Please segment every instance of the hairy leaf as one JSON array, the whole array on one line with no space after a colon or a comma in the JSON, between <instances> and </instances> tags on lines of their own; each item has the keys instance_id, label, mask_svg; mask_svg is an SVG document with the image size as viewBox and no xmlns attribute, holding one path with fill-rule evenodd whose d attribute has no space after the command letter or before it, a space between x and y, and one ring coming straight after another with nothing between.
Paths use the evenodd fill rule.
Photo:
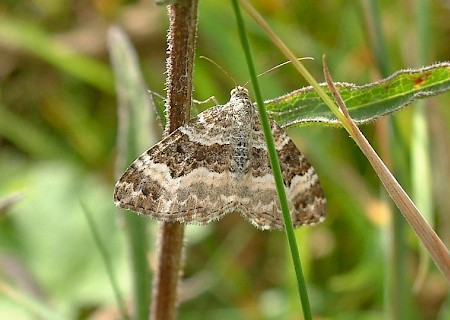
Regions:
<instances>
[{"instance_id":1,"label":"hairy leaf","mask_svg":"<svg viewBox=\"0 0 450 320\"><path fill-rule=\"evenodd\" d=\"M398 71L389 77L380 81L361 86L348 83L335 83L347 107L352 118L357 124L361 124L373 121L384 115L392 113L398 110L417 99L435 95L449 90L450 84L450 63L445 62L418 69L410 69ZM305 87L272 100L265 101L265 105L270 116L282 127L296 126L313 123L339 126L340 124L336 117L314 91L312 87ZM330 91L325 84L321 84L328 93Z\"/></svg>"}]
</instances>

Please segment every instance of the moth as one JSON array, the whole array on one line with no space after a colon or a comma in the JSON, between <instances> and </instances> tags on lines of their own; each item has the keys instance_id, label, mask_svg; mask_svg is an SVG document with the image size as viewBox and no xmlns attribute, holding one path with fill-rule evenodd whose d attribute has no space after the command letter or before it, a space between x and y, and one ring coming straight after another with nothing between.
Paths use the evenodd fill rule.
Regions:
<instances>
[{"instance_id":1,"label":"moth","mask_svg":"<svg viewBox=\"0 0 450 320\"><path fill-rule=\"evenodd\" d=\"M258 112L251 100L246 88L238 86L233 89L228 103L210 108L176 130L144 153L130 165L115 186L114 201L117 206L137 212L161 221L197 224L205 224L221 218L228 213L238 212L253 225L262 230L283 229L284 224ZM322 222L325 216L326 201L317 175L312 167L285 132L271 119L270 124L280 163L291 216L294 227Z\"/></svg>"}]
</instances>

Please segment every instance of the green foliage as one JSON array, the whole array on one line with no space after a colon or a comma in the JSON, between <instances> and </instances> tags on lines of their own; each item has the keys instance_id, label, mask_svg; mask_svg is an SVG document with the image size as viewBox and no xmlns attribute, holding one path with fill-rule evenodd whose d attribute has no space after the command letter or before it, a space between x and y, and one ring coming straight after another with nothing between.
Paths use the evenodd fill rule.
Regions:
<instances>
[{"instance_id":1,"label":"green foliage","mask_svg":"<svg viewBox=\"0 0 450 320\"><path fill-rule=\"evenodd\" d=\"M0 4L0 198L23 191L23 198L0 212L0 281L66 319L92 319L100 314L117 315L115 298L100 256L79 203L81 198L92 215L108 250L121 292L128 302L133 295L129 251L121 216L112 204L112 192L115 181L113 171L116 149L116 101L113 74L107 54L105 31L112 20L122 22L136 47L148 88L163 93L165 57L166 8L120 1L98 2L5 1ZM328 200L327 221L321 225L299 229L296 233L304 267L314 316L331 319L384 319L393 305L385 297L390 284L387 260L392 248L388 235L390 220L386 204L379 196L379 183L366 161L342 129L306 126L289 129L289 133L318 172ZM294 276L282 233L259 231L232 215L205 227L188 226L185 277L188 285L182 288L180 319L288 319L298 316L298 302ZM317 79L322 79L320 59L325 52L334 79L358 84L374 82L382 78L374 58L366 17L374 16L357 2L339 0L326 2L310 1L257 1L258 9L278 33L299 56L312 56L315 60L306 64ZM408 1L378 3L386 52L379 56L393 71L408 68L418 69L422 66L449 59L447 12L440 1L431 3L428 44L433 56L419 63L414 59L416 30ZM248 76L229 1L200 1L198 56L205 55L216 61L241 84L247 81ZM448 240L449 219L448 182L450 178L447 155L450 133L450 96L445 94L425 100L430 130L434 210L437 232ZM395 133L397 140L393 151L381 154L384 159L396 159L404 172L401 183L409 188L411 133L410 107L392 115L395 130L386 132L379 121L363 127L368 139L382 150L388 134ZM413 307L408 307L416 319L446 319L449 315L447 285L432 266L423 285L413 296L411 286L402 287L401 295L411 295ZM222 103L227 101L233 84L206 61L198 59L195 66L195 99L203 100L213 95ZM266 99L281 96L307 84L287 65L261 78L262 91ZM285 60L256 25L246 20L258 72L262 72ZM0 289L0 319L36 319L29 305ZM410 283L414 280L419 249L407 229L406 264L399 266ZM149 244L148 261L153 264L156 223L147 219L149 237L140 240ZM153 143L148 141L146 146L139 146L137 152L142 152Z\"/></svg>"},{"instance_id":2,"label":"green foliage","mask_svg":"<svg viewBox=\"0 0 450 320\"><path fill-rule=\"evenodd\" d=\"M412 102L416 99L428 97L450 90L450 63L441 63L415 70L402 70L383 80L363 86L358 86L347 83L340 83L336 84L353 120L359 124L367 123L378 119L383 116L399 110ZM311 87L306 87L278 98L264 102L268 112L282 127L289 127L307 123L322 123L330 125L340 125L339 121ZM325 91L330 95L329 89L323 84Z\"/></svg>"}]
</instances>

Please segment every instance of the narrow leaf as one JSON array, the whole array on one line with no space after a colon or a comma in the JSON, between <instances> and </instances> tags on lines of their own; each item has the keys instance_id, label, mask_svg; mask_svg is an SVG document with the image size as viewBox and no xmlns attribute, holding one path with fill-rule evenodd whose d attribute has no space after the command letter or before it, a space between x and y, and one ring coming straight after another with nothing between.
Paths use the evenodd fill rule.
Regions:
<instances>
[{"instance_id":1,"label":"narrow leaf","mask_svg":"<svg viewBox=\"0 0 450 320\"><path fill-rule=\"evenodd\" d=\"M17 50L22 50L27 53L39 58L60 70L99 89L109 93L113 92L114 85L112 75L110 69L105 64L80 53L68 46L56 40L49 34L43 31L37 22L29 21L22 21L1 13L0 18L0 45Z\"/></svg>"},{"instance_id":2,"label":"narrow leaf","mask_svg":"<svg viewBox=\"0 0 450 320\"><path fill-rule=\"evenodd\" d=\"M435 95L450 90L450 62L444 62L418 69L400 70L389 77L380 81L361 86L348 83L335 83L347 107L351 117L356 124L364 124L401 109L416 99ZM307 86L275 99L265 101L265 105L270 116L282 127L297 126L315 122L330 125L339 126L340 122L317 94L312 87ZM324 82L321 86L329 95L332 95Z\"/></svg>"},{"instance_id":3,"label":"narrow leaf","mask_svg":"<svg viewBox=\"0 0 450 320\"><path fill-rule=\"evenodd\" d=\"M151 101L148 96L143 77L140 71L136 53L125 33L119 27L110 27L108 34L108 42L111 60L115 76L118 104L118 155L116 161L116 177L143 151L154 143L156 138L152 133ZM136 215L128 213L123 215L128 234L134 284L134 319L148 319L149 315L150 287L150 276L146 256L148 248L145 240L147 236L146 221Z\"/></svg>"}]
</instances>

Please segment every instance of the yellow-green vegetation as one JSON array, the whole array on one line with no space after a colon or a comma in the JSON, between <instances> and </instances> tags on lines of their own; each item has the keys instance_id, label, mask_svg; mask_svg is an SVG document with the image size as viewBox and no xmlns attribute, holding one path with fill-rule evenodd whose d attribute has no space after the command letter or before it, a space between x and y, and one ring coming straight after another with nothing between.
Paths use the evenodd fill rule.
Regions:
<instances>
[{"instance_id":1,"label":"yellow-green vegetation","mask_svg":"<svg viewBox=\"0 0 450 320\"><path fill-rule=\"evenodd\" d=\"M147 278L136 280L132 265L148 262L148 279L154 270L157 222L133 215L133 222L124 223L126 213L114 208L112 197L117 149L118 103L114 83L119 71L112 67L107 39L109 26L118 25L128 34L136 52L147 89L164 95L167 21L167 8L146 2L127 1L66 2L68 1L2 1L0 10L0 319L81 319L120 318L120 309L135 310L135 287L140 284L150 291L151 285ZM327 220L321 225L301 228L296 231L313 317L329 319L449 319L450 301L446 279L423 252L415 236L385 195L373 170L346 131L338 127L308 125L288 127L289 134L316 169L328 201ZM321 56L325 54L334 81L354 83L359 86L378 81L402 69L416 69L450 59L448 10L443 2L407 2L339 1L253 1L257 9L295 54L315 58L303 63L319 82L323 82ZM206 226L187 226L184 274L180 292L179 319L297 319L301 315L295 276L285 236L282 232L261 232L233 214ZM361 126L364 133L408 193L425 206L428 221L446 244L450 245L450 203L448 196L450 173L448 150L450 146L450 95L446 93L421 101L419 120L416 111L416 102L389 116ZM250 78L240 42L230 1L201 0L199 4L199 19L196 57L204 55L217 62L242 85ZM214 95L220 103L225 103L234 84L206 60L195 59L195 99L204 100ZM259 27L243 12L257 70L262 72L286 60ZM287 65L259 78L264 99L274 99L308 85L291 66ZM149 132L146 144L146 133L134 141L121 141L138 155L157 141L162 131L157 121L146 121L135 114L137 124L132 130ZM280 104L272 113L287 122L296 120L295 115ZM137 258L130 254L130 246L141 241L144 254ZM144 236L134 240L129 228L134 222ZM416 134L419 121L425 123L424 136ZM420 91L413 85L408 94ZM123 158L123 166L132 161ZM419 76L417 86L424 84Z\"/></svg>"}]
</instances>

